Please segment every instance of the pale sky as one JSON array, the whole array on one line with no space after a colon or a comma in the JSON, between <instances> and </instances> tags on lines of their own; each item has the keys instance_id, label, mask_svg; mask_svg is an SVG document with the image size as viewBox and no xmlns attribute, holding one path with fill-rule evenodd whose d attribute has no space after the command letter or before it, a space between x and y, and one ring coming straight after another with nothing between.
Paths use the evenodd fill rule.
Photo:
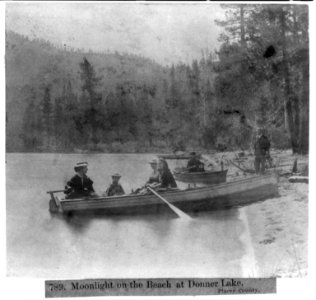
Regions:
<instances>
[{"instance_id":1,"label":"pale sky","mask_svg":"<svg viewBox=\"0 0 316 300\"><path fill-rule=\"evenodd\" d=\"M197 4L184 4L177 3L171 4L97 3L27 3L6 3L6 29L31 37L43 38L57 44L65 44L72 47L102 51L107 50L139 54L153 59L160 63L165 64L175 63L180 61L189 62L194 58L200 58L202 49L214 50L219 44L217 39L221 29L213 23L215 18L223 18L224 11L216 4L211 3Z\"/></svg>"}]
</instances>

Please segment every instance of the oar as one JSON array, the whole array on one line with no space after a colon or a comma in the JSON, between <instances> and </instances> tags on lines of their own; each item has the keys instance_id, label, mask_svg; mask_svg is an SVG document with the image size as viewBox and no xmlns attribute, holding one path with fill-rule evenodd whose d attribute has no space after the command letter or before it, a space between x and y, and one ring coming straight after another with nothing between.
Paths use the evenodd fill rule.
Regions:
<instances>
[{"instance_id":1,"label":"oar","mask_svg":"<svg viewBox=\"0 0 316 300\"><path fill-rule=\"evenodd\" d=\"M148 190L164 202L168 205L170 209L174 211L180 218L187 219L191 219L191 217L170 203L164 198L156 192L156 191L149 187L147 187Z\"/></svg>"}]
</instances>

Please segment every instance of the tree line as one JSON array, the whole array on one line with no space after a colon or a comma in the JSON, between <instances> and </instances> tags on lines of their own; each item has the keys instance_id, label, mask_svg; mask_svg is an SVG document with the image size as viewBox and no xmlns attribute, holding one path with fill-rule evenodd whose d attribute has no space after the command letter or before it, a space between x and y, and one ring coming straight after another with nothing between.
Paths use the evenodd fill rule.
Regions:
<instances>
[{"instance_id":1,"label":"tree line","mask_svg":"<svg viewBox=\"0 0 316 300\"><path fill-rule=\"evenodd\" d=\"M20 84L20 93L11 90L16 76L6 90L13 102L16 96L22 98L21 129L18 135L18 145L13 143L12 149L19 147L23 151L73 151L77 149L93 151L124 152L197 149L246 149L251 146L253 133L259 128L266 128L275 148L291 148L296 153L308 153L309 71L308 11L306 6L225 4L223 8L226 13L226 18L215 22L225 30L220 38L221 46L215 53L207 53L190 64L181 63L167 67L159 66L153 62L142 58L118 54L112 64L103 62L108 56L61 50L56 51L63 54L63 64L57 64L58 54L46 52L43 64L47 66L47 71L35 72L32 81L27 84ZM13 59L7 63L8 72L16 57L12 50ZM8 123L13 116L7 111ZM12 132L19 130L13 127Z\"/></svg>"},{"instance_id":2,"label":"tree line","mask_svg":"<svg viewBox=\"0 0 316 300\"><path fill-rule=\"evenodd\" d=\"M216 22L224 28L226 33L221 36L222 43L219 53L220 60L216 82L218 94L221 100L241 109L250 120L259 126L264 127L274 135L275 144L281 140L288 142L294 153L308 153L309 120L309 48L308 25L308 7L292 5L241 5L225 5L226 13L226 20Z\"/></svg>"}]
</instances>

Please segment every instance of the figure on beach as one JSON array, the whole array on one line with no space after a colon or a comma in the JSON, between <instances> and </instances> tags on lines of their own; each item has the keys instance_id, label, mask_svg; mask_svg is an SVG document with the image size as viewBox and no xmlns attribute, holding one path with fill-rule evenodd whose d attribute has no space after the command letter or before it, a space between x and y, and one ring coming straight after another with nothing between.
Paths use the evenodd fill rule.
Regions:
<instances>
[{"instance_id":1,"label":"figure on beach","mask_svg":"<svg viewBox=\"0 0 316 300\"><path fill-rule=\"evenodd\" d=\"M117 173L113 175L112 176L112 182L108 189L106 191L104 195L107 196L124 195L125 193L124 189L123 188L119 182L119 180L121 177L121 175Z\"/></svg>"},{"instance_id":2,"label":"figure on beach","mask_svg":"<svg viewBox=\"0 0 316 300\"><path fill-rule=\"evenodd\" d=\"M258 129L256 139L254 144L255 158L254 165L256 174L262 174L265 172L265 168L266 160L270 158L270 146L271 146L270 142L263 129Z\"/></svg>"},{"instance_id":3,"label":"figure on beach","mask_svg":"<svg viewBox=\"0 0 316 300\"><path fill-rule=\"evenodd\" d=\"M96 195L93 186L93 181L86 175L88 170L88 163L86 162L80 162L75 165L74 169L76 173L67 183L65 190L66 198L71 198L84 197Z\"/></svg>"},{"instance_id":4,"label":"figure on beach","mask_svg":"<svg viewBox=\"0 0 316 300\"><path fill-rule=\"evenodd\" d=\"M204 165L198 158L195 152L191 152L190 155L191 157L187 164L187 168L189 172L205 172Z\"/></svg>"}]
</instances>

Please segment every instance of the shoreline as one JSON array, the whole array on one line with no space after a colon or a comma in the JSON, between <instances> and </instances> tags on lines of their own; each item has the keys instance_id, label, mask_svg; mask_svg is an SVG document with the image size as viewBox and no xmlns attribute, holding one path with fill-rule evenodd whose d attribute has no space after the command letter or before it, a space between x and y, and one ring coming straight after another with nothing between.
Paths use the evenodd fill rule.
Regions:
<instances>
[{"instance_id":1,"label":"shoreline","mask_svg":"<svg viewBox=\"0 0 316 300\"><path fill-rule=\"evenodd\" d=\"M286 178L282 178L280 182L279 189L280 197L266 200L258 203L254 203L246 207L246 212L248 219L251 240L255 255L256 264L258 267L258 277L303 277L307 275L308 263L307 249L308 247L308 184L302 183L289 183Z\"/></svg>"},{"instance_id":2,"label":"shoreline","mask_svg":"<svg viewBox=\"0 0 316 300\"><path fill-rule=\"evenodd\" d=\"M78 149L68 150L63 150L37 149L33 151L24 150L13 150L15 151L6 150L6 154L27 153L34 153L38 154L42 153L55 154L151 154L155 153L164 154L169 154L182 153L184 154L192 152L198 152L207 155L216 155L220 154L228 155L242 153L248 154L254 151L251 149L242 150L240 149L232 149L224 151L221 151L215 148L191 147L190 149L183 151L178 150L174 152L171 148L157 147L152 147L140 149L130 149L123 147L122 149L112 150L113 151L106 150ZM276 149L272 148L270 152L291 152L290 156L291 155L300 155L298 154L292 154L292 149Z\"/></svg>"},{"instance_id":3,"label":"shoreline","mask_svg":"<svg viewBox=\"0 0 316 300\"><path fill-rule=\"evenodd\" d=\"M245 245L247 257L243 258L245 267L244 274L249 273L248 276L255 272L257 277L303 277L307 275L308 265L308 198L309 184L303 183L290 183L287 177L279 176L279 197L267 199L263 201L256 202L241 208L241 219L243 219L245 226L245 236L241 237ZM293 155L290 150L285 151L271 151L271 155L275 161L280 167L280 172L291 172L294 160L298 159L297 164L298 170L301 171L309 164L308 155ZM230 166L228 177L242 176L243 172L234 166ZM244 163L250 169L253 165L254 156L248 158ZM233 153L224 153L228 158L233 159ZM219 157L218 152L215 156Z\"/></svg>"}]
</instances>

